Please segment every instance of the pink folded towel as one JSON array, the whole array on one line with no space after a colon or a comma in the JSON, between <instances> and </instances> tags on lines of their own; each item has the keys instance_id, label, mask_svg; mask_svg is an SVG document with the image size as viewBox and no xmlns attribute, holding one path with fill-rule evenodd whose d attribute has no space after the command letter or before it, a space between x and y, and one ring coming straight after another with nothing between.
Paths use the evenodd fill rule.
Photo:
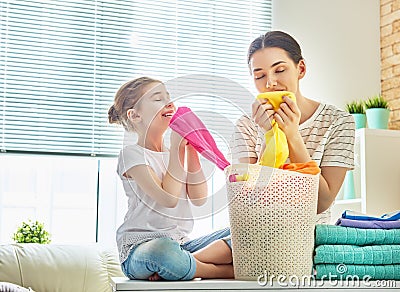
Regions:
<instances>
[{"instance_id":1,"label":"pink folded towel","mask_svg":"<svg viewBox=\"0 0 400 292\"><path fill-rule=\"evenodd\" d=\"M224 156L217 146L214 139L200 119L187 107L179 107L173 117L171 118L169 126L171 129L175 131L188 141L197 151L207 159L214 163L223 171L230 163L226 160Z\"/></svg>"}]
</instances>

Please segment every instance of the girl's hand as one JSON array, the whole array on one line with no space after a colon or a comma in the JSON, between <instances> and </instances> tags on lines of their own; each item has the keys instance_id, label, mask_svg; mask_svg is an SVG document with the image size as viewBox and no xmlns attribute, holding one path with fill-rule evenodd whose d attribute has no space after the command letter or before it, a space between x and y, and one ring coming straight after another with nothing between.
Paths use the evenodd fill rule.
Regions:
<instances>
[{"instance_id":1,"label":"girl's hand","mask_svg":"<svg viewBox=\"0 0 400 292\"><path fill-rule=\"evenodd\" d=\"M186 148L187 159L188 165L188 169L187 169L189 173L195 173L199 171L201 171L201 166L199 158L199 154L193 146L187 143Z\"/></svg>"},{"instance_id":2,"label":"girl's hand","mask_svg":"<svg viewBox=\"0 0 400 292\"><path fill-rule=\"evenodd\" d=\"M271 123L274 117L275 110L274 112L273 107L270 103L269 104L267 99L256 99L252 104L252 117L257 125L259 125L265 131L269 131L272 127Z\"/></svg>"},{"instance_id":3,"label":"girl's hand","mask_svg":"<svg viewBox=\"0 0 400 292\"><path fill-rule=\"evenodd\" d=\"M181 136L177 132L172 130L171 133L170 137L171 149L172 151L172 147L173 148L177 149L176 148L181 150L185 148L185 147L188 143L186 139L185 139Z\"/></svg>"},{"instance_id":4,"label":"girl's hand","mask_svg":"<svg viewBox=\"0 0 400 292\"><path fill-rule=\"evenodd\" d=\"M301 116L301 112L297 105L293 100L286 96L283 96L283 103L281 103L280 107L274 115L274 119L278 124L279 128L284 132L288 140L289 140L299 134L299 124Z\"/></svg>"}]
</instances>

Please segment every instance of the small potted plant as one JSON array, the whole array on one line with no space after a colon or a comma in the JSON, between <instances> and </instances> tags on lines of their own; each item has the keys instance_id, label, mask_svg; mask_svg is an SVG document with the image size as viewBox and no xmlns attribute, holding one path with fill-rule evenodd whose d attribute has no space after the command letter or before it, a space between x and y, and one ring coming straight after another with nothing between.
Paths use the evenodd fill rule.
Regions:
<instances>
[{"instance_id":1,"label":"small potted plant","mask_svg":"<svg viewBox=\"0 0 400 292\"><path fill-rule=\"evenodd\" d=\"M365 103L367 122L369 128L378 129L388 129L388 124L390 112L390 109L388 105L388 102L383 99L381 95L376 95L376 96L369 98Z\"/></svg>"},{"instance_id":2,"label":"small potted plant","mask_svg":"<svg viewBox=\"0 0 400 292\"><path fill-rule=\"evenodd\" d=\"M346 104L346 111L350 113L353 117L355 122L356 129L365 128L366 126L366 118L364 104L362 101L353 101L351 102Z\"/></svg>"},{"instance_id":3,"label":"small potted plant","mask_svg":"<svg viewBox=\"0 0 400 292\"><path fill-rule=\"evenodd\" d=\"M28 222L22 222L21 226L17 228L17 230L14 234L12 239L16 242L19 243L32 243L47 244L51 242L50 235L44 228L44 224L37 221L34 221L28 220Z\"/></svg>"}]
</instances>

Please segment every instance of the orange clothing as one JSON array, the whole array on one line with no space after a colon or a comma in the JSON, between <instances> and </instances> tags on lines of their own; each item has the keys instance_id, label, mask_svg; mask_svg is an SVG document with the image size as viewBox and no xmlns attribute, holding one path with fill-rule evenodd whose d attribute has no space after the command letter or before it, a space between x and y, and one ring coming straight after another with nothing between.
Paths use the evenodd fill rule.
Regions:
<instances>
[{"instance_id":1,"label":"orange clothing","mask_svg":"<svg viewBox=\"0 0 400 292\"><path fill-rule=\"evenodd\" d=\"M320 173L321 171L316 162L314 161L308 161L310 162L302 163L291 163L282 165L281 169L286 170L300 172L300 173L316 175Z\"/></svg>"}]
</instances>

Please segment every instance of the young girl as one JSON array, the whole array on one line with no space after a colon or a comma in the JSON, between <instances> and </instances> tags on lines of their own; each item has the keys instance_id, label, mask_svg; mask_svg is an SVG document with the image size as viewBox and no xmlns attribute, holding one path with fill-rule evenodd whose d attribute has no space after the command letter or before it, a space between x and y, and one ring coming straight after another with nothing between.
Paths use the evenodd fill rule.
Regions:
<instances>
[{"instance_id":1,"label":"young girl","mask_svg":"<svg viewBox=\"0 0 400 292\"><path fill-rule=\"evenodd\" d=\"M126 130L136 132L138 136L137 144L125 146L120 152L117 171L122 181L128 200L128 210L123 223L117 230L117 241L122 269L125 275L131 279L168 280L189 280L196 277L207 278L233 278L232 259L228 248L229 255L213 252L219 249L219 245L226 245L224 241L215 241L229 235L229 229L221 230L189 242L187 236L192 231L193 223L190 204L201 205L205 203L207 195L207 185L196 150L175 132L171 133L169 151L164 144L164 134L175 111L175 107L163 83L147 77L142 77L128 82L121 87L116 94L114 103L109 110L109 122L122 124ZM205 252L203 248L209 245L213 246L211 253Z\"/></svg>"}]
</instances>

